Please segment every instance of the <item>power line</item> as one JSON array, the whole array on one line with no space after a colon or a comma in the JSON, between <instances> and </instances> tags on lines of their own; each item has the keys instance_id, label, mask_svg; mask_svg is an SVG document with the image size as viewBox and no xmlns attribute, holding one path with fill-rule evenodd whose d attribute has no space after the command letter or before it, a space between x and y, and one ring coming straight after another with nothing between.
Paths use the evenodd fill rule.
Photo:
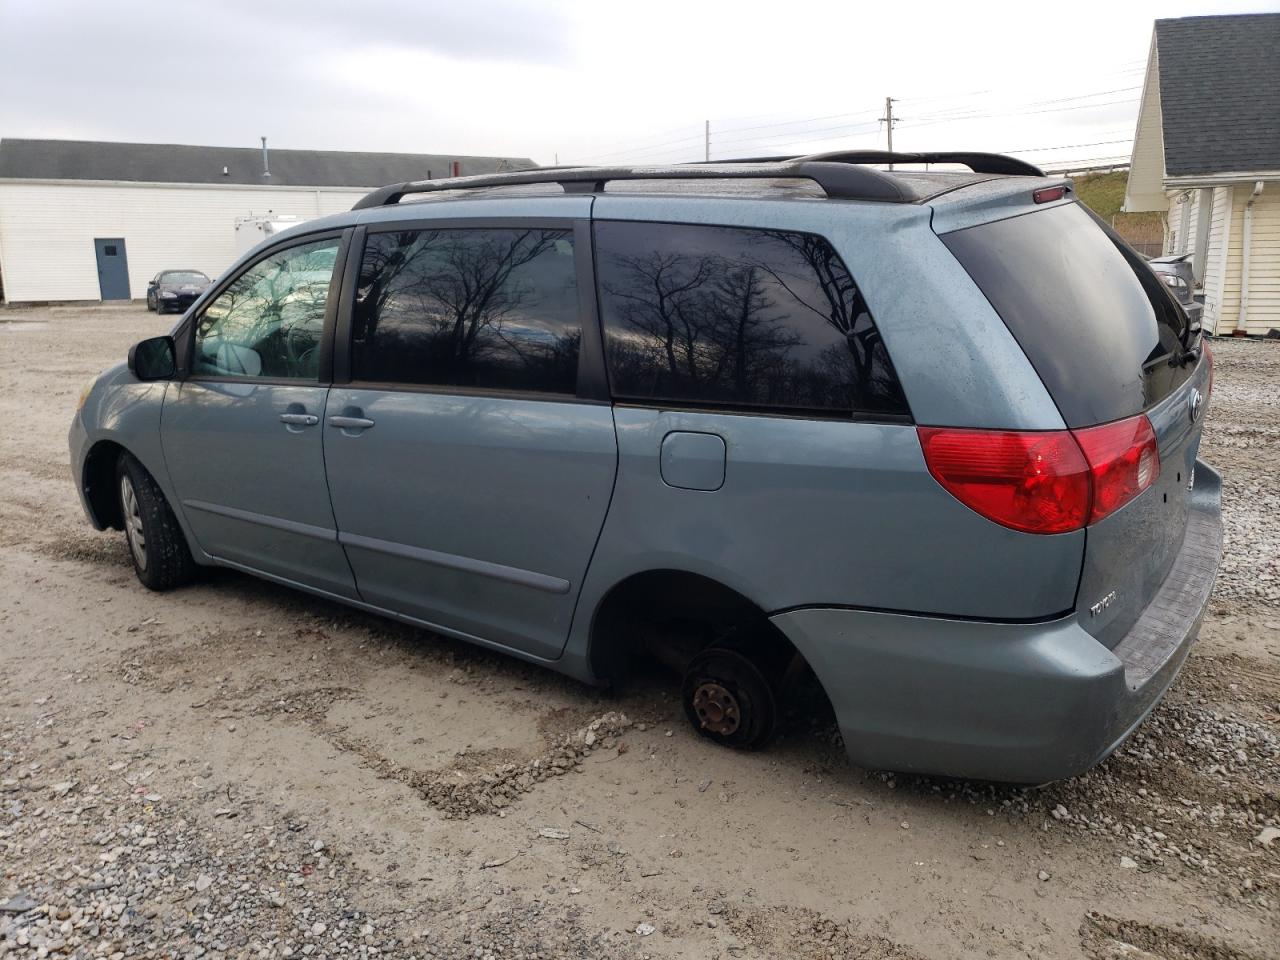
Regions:
<instances>
[{"instance_id":1,"label":"power line","mask_svg":"<svg viewBox=\"0 0 1280 960\"><path fill-rule=\"evenodd\" d=\"M981 116L994 116L1025 115L1043 112L1057 112L1053 110L1032 109L1051 106L1057 104L1139 90L1141 86L1134 86L1068 97L1011 105L1017 109L1000 113L989 113L974 105L936 112L932 116L920 117L918 121L937 122L949 119L966 119ZM1077 107L1061 109L1084 109L1096 104L1082 104Z\"/></svg>"},{"instance_id":2,"label":"power line","mask_svg":"<svg viewBox=\"0 0 1280 960\"><path fill-rule=\"evenodd\" d=\"M847 134L857 133L877 129L880 121L871 121L867 123L848 125L836 125L812 130L796 131L773 135L767 135L724 141L718 140L714 141L716 146L725 147L749 143L766 143L771 141L775 142L781 139L783 143L796 142L809 142L812 138L808 135L839 131L843 131ZM788 137L792 139L782 139Z\"/></svg>"},{"instance_id":3,"label":"power line","mask_svg":"<svg viewBox=\"0 0 1280 960\"><path fill-rule=\"evenodd\" d=\"M1046 164L1054 169L1061 170L1088 165L1121 164L1127 164L1131 158L1126 154L1068 160L1056 160Z\"/></svg>"},{"instance_id":4,"label":"power line","mask_svg":"<svg viewBox=\"0 0 1280 960\"><path fill-rule=\"evenodd\" d=\"M1025 110L988 113L978 112L966 115L921 118L917 120L902 121L913 128L940 123L948 123L969 120L1017 116L1028 116L1040 114L1062 112L1086 109L1096 109L1110 106L1134 104L1141 98L1131 98L1091 104L1080 104L1072 106L1035 110Z\"/></svg>"},{"instance_id":5,"label":"power line","mask_svg":"<svg viewBox=\"0 0 1280 960\"><path fill-rule=\"evenodd\" d=\"M712 129L713 144L721 145L767 139L772 137L763 135L759 137L740 138L729 141L723 141L718 138L727 134L757 130L790 127L842 118L854 118L873 115L874 111L862 111L853 113L838 114L756 125ZM627 148L595 154L596 158L608 158L627 154L633 156L652 153L666 147L691 143L704 138L705 133L692 136L634 148ZM780 133L775 136L785 136L789 133ZM836 128L827 126L824 131Z\"/></svg>"},{"instance_id":6,"label":"power line","mask_svg":"<svg viewBox=\"0 0 1280 960\"><path fill-rule=\"evenodd\" d=\"M1096 142L1029 148L1014 148L1000 149L992 152L1007 154L1016 154L1038 152L1044 152L1061 149L1070 149L1122 143L1133 143L1133 138Z\"/></svg>"},{"instance_id":7,"label":"power line","mask_svg":"<svg viewBox=\"0 0 1280 960\"><path fill-rule=\"evenodd\" d=\"M847 136L884 121L868 121L826 126L813 129L788 129L833 120L874 116L874 112L861 111L782 121L736 126L710 131L712 143L718 150L756 142L763 146L802 142L825 142L842 137L815 137L810 135L839 131ZM1017 104L1013 110L987 112L972 105L942 111L933 115L907 120L893 118L894 125L905 123L912 129L934 124L1012 116L1022 116L1107 107L1138 102L1137 98L1082 104L1076 101L1140 90L1140 85ZM706 153L708 129L688 136L647 144L642 143L593 155L596 161L618 158L636 159L651 158L665 154L683 154L693 150L698 141L702 141ZM749 132L754 130L776 130L780 132L723 140L724 135ZM945 99L945 97L921 97L910 100ZM1057 104L1074 104L1070 106L1053 106Z\"/></svg>"}]
</instances>

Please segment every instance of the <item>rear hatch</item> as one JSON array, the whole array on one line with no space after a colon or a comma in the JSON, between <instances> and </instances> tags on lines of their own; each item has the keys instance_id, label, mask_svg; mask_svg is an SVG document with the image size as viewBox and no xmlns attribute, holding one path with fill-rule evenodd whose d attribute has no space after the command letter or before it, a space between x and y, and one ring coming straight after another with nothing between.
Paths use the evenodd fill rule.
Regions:
<instances>
[{"instance_id":1,"label":"rear hatch","mask_svg":"<svg viewBox=\"0 0 1280 960\"><path fill-rule=\"evenodd\" d=\"M1067 427L1074 431L1146 415L1156 436L1160 469L1152 484L1134 499L1087 528L1085 556L1077 600L1081 625L1108 647L1115 647L1141 614L1172 567L1186 531L1191 487L1208 391L1208 358L1184 311L1137 254L1078 203L1066 203L941 234L941 238L979 286L1026 353L1055 402Z\"/></svg>"}]
</instances>

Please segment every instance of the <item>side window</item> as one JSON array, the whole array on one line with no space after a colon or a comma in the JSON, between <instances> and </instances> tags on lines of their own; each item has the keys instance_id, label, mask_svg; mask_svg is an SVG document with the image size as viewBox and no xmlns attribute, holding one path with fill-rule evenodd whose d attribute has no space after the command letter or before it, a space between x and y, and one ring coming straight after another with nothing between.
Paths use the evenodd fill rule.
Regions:
<instances>
[{"instance_id":1,"label":"side window","mask_svg":"<svg viewBox=\"0 0 1280 960\"><path fill-rule=\"evenodd\" d=\"M575 394L580 338L572 232L552 229L482 229L476 228L371 233L367 240L353 313L352 378L357 381L450 386Z\"/></svg>"},{"instance_id":2,"label":"side window","mask_svg":"<svg viewBox=\"0 0 1280 960\"><path fill-rule=\"evenodd\" d=\"M708 226L606 221L595 224L597 264L610 384L613 395L619 399L816 412L828 415L908 415L904 394L860 290L831 245L821 237L802 233Z\"/></svg>"},{"instance_id":3,"label":"side window","mask_svg":"<svg viewBox=\"0 0 1280 960\"><path fill-rule=\"evenodd\" d=\"M340 244L338 237L282 249L255 263L208 305L195 324L192 374L283 379L317 380L320 344L329 289Z\"/></svg>"}]
</instances>

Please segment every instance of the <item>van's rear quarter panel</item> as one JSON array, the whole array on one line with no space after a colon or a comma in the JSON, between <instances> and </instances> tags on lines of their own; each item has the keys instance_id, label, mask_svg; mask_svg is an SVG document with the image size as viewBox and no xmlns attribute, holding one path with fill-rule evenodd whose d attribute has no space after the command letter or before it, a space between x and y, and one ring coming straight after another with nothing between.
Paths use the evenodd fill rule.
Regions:
<instances>
[{"instance_id":1,"label":"van's rear quarter panel","mask_svg":"<svg viewBox=\"0 0 1280 960\"><path fill-rule=\"evenodd\" d=\"M619 449L619 471L614 497L588 577L584 601L590 603L627 575L649 569L682 569L708 576L737 590L768 611L807 605L844 605L991 619L1036 619L1058 614L1073 607L1084 543L1083 532L1039 537L1003 528L977 515L945 492L928 473L913 426L620 407L615 410ZM671 430L718 434L726 443L724 486L713 492L674 488L663 482L660 469L660 444Z\"/></svg>"}]
</instances>

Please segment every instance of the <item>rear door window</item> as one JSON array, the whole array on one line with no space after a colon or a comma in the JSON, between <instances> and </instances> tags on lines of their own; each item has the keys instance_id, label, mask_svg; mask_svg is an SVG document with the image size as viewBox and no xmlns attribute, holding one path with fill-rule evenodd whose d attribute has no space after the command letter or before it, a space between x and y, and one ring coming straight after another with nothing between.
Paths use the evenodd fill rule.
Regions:
<instances>
[{"instance_id":1,"label":"rear door window","mask_svg":"<svg viewBox=\"0 0 1280 960\"><path fill-rule=\"evenodd\" d=\"M352 319L351 374L356 381L566 394L576 394L580 333L572 235L570 230L530 228L468 228L464 229L424 229L371 233L367 238Z\"/></svg>"},{"instance_id":2,"label":"rear door window","mask_svg":"<svg viewBox=\"0 0 1280 960\"><path fill-rule=\"evenodd\" d=\"M941 238L978 285L1021 346L1054 399L1068 427L1084 427L1135 415L1173 393L1194 370L1184 357L1191 335L1185 314L1138 255L1075 203L947 233Z\"/></svg>"},{"instance_id":3,"label":"rear door window","mask_svg":"<svg viewBox=\"0 0 1280 960\"><path fill-rule=\"evenodd\" d=\"M906 399L862 293L833 247L821 236L794 232L699 225L606 221L595 223L597 270L610 388L615 398L646 403L765 410L824 416L909 417Z\"/></svg>"}]
</instances>

